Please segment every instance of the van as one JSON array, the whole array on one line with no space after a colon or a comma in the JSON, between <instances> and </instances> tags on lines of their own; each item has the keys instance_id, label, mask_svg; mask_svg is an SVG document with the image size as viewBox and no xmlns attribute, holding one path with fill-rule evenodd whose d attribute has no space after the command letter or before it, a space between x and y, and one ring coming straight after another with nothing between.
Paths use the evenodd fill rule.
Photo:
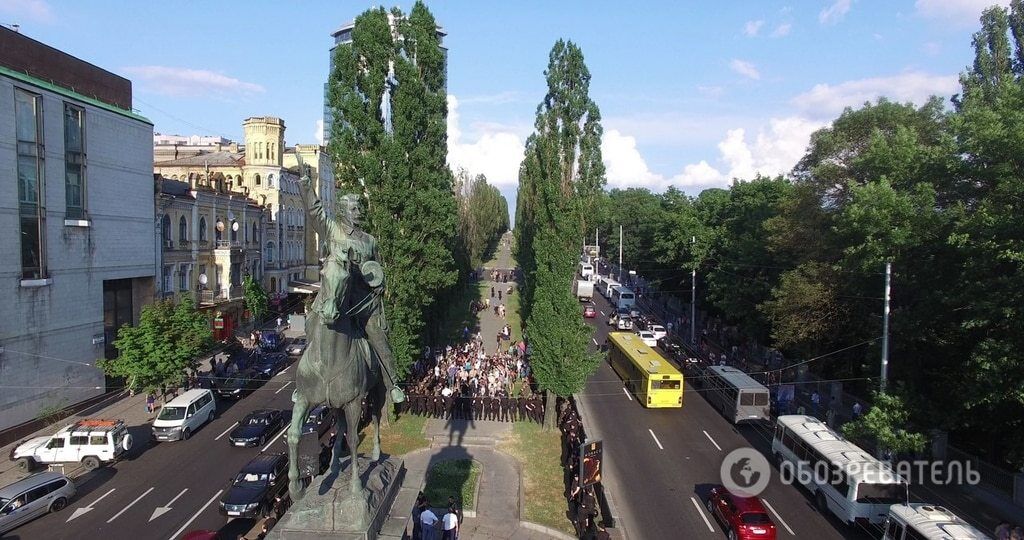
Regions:
<instances>
[{"instance_id":1,"label":"van","mask_svg":"<svg viewBox=\"0 0 1024 540\"><path fill-rule=\"evenodd\" d=\"M579 266L579 272L581 277L585 279L589 279L593 276L594 272L594 267L590 264L585 262L581 262Z\"/></svg>"},{"instance_id":2,"label":"van","mask_svg":"<svg viewBox=\"0 0 1024 540\"><path fill-rule=\"evenodd\" d=\"M74 483L62 474L54 472L40 472L27 477L7 486L0 488L0 536L46 513L59 511L65 508L76 492Z\"/></svg>"},{"instance_id":3,"label":"van","mask_svg":"<svg viewBox=\"0 0 1024 540\"><path fill-rule=\"evenodd\" d=\"M158 441L187 440L191 434L204 424L213 420L215 415L216 405L212 391L208 389L193 389L185 392L164 405L160 410L153 424L153 437Z\"/></svg>"},{"instance_id":4,"label":"van","mask_svg":"<svg viewBox=\"0 0 1024 540\"><path fill-rule=\"evenodd\" d=\"M618 286L611 290L610 302L618 309L631 308L635 305L635 295L632 290L624 286Z\"/></svg>"},{"instance_id":5,"label":"van","mask_svg":"<svg viewBox=\"0 0 1024 540\"><path fill-rule=\"evenodd\" d=\"M951 538L967 540L990 540L989 536L980 531L952 512L941 506L928 503L912 503L910 504L894 504L890 506L889 513L884 525L883 540L939 540Z\"/></svg>"}]
</instances>

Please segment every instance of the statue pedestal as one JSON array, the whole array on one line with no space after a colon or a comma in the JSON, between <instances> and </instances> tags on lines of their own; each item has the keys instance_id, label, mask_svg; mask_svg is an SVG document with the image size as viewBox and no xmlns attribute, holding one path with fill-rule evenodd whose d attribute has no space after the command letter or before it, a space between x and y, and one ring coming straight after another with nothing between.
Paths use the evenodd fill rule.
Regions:
<instances>
[{"instance_id":1,"label":"statue pedestal","mask_svg":"<svg viewBox=\"0 0 1024 540\"><path fill-rule=\"evenodd\" d=\"M315 477L306 489L305 498L295 501L267 537L277 540L316 540L321 539L376 540L405 475L404 460L400 457L392 457L376 462L364 457L356 459L362 491L354 496L349 493L350 460L338 475L328 474Z\"/></svg>"}]
</instances>

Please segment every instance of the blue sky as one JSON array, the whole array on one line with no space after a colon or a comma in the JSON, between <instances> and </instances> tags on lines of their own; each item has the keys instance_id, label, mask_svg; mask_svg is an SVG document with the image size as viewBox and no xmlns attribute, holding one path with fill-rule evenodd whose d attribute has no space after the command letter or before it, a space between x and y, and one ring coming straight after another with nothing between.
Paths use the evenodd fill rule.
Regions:
<instances>
[{"instance_id":1,"label":"blue sky","mask_svg":"<svg viewBox=\"0 0 1024 540\"><path fill-rule=\"evenodd\" d=\"M486 175L512 199L523 142L532 130L535 109L545 93L543 75L550 47L560 37L580 44L592 74L591 95L603 112L605 136L602 146L610 187L644 186L660 192L671 183L694 194L707 187L728 185L731 178L787 172L802 154L811 132L826 125L846 107L882 95L919 102L932 93L947 97L958 90L956 76L972 59L970 39L982 9L996 0L843 0L770 2L749 0L725 2L518 1L510 2L460 0L427 2L449 37L450 163ZM316 142L332 31L372 5L367 3L330 1L160 2L0 0L0 24L20 24L22 33L133 80L135 107L154 122L159 133L216 135L241 140L241 122L248 116L275 115L287 121L287 144ZM397 4L407 12L411 1Z\"/></svg>"}]
</instances>

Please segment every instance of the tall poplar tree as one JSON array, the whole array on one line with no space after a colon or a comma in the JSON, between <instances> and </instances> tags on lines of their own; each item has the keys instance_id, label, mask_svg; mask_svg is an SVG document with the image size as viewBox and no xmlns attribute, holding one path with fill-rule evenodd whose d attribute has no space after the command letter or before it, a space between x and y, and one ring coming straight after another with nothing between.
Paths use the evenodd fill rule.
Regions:
<instances>
[{"instance_id":1,"label":"tall poplar tree","mask_svg":"<svg viewBox=\"0 0 1024 540\"><path fill-rule=\"evenodd\" d=\"M335 163L340 195L349 192L360 193L365 199L366 230L376 237L387 282L384 307L390 327L389 336L400 378L406 376L421 344L426 316L443 292L456 282L457 274L452 253L456 247L457 209L451 173L447 166L445 61L438 37L436 20L422 2L417 2L407 17L396 8L389 13L382 8L371 9L356 18L351 43L336 47L334 69L329 78L329 102L338 120L332 126L330 151ZM386 132L382 112L386 86L389 90L392 133ZM397 85L387 82L391 66Z\"/></svg>"},{"instance_id":2,"label":"tall poplar tree","mask_svg":"<svg viewBox=\"0 0 1024 540\"><path fill-rule=\"evenodd\" d=\"M540 389L546 392L545 427L554 427L556 396L567 396L581 389L597 365L599 357L586 353L590 330L583 322L578 301L572 293L572 283L581 237L591 226L589 220L598 204L598 195L606 182L600 149L602 131L599 108L589 97L590 74L579 46L559 39L551 51L546 75L548 92L538 108L534 134L528 140L525 158L520 170L520 209L517 221L519 255L527 273L527 312L526 335L532 349L531 364Z\"/></svg>"}]
</instances>

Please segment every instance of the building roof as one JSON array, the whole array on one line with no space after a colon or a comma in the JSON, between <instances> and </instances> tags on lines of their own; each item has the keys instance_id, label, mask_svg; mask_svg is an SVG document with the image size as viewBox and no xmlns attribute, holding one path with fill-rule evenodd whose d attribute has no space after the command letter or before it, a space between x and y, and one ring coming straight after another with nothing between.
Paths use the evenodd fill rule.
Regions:
<instances>
[{"instance_id":1,"label":"building roof","mask_svg":"<svg viewBox=\"0 0 1024 540\"><path fill-rule=\"evenodd\" d=\"M225 151L218 152L211 152L165 161L155 163L154 165L158 167L188 166L193 167L202 167L245 166L244 154Z\"/></svg>"},{"instance_id":2,"label":"building roof","mask_svg":"<svg viewBox=\"0 0 1024 540\"><path fill-rule=\"evenodd\" d=\"M160 193L175 196L185 196L189 194L190 190L189 184L183 181L164 178L159 174L154 174L157 180Z\"/></svg>"},{"instance_id":3,"label":"building roof","mask_svg":"<svg viewBox=\"0 0 1024 540\"><path fill-rule=\"evenodd\" d=\"M6 76L34 86L41 89L46 90L113 113L145 123L152 126L153 124L149 119L136 113L132 110L124 109L89 96L84 95L49 81L16 71L0 65L0 76Z\"/></svg>"}]
</instances>

